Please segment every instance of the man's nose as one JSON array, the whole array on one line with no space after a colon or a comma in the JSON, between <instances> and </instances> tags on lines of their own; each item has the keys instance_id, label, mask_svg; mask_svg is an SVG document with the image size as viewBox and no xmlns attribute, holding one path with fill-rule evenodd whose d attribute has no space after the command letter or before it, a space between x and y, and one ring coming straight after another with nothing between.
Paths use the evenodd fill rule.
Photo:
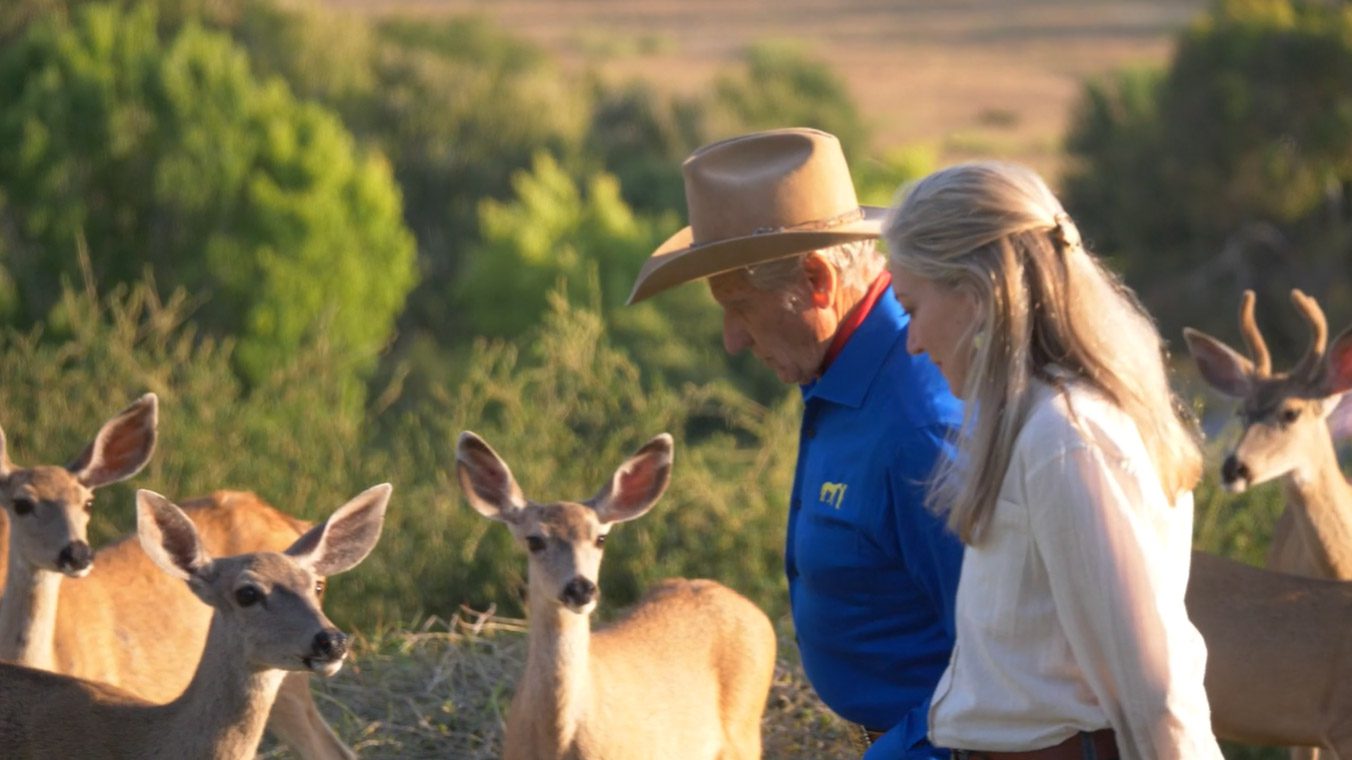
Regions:
<instances>
[{"instance_id":1,"label":"man's nose","mask_svg":"<svg viewBox=\"0 0 1352 760\"><path fill-rule=\"evenodd\" d=\"M730 355L735 355L743 351L751 345L751 340L747 331L733 318L725 316L723 323L723 341L726 352Z\"/></svg>"}]
</instances>

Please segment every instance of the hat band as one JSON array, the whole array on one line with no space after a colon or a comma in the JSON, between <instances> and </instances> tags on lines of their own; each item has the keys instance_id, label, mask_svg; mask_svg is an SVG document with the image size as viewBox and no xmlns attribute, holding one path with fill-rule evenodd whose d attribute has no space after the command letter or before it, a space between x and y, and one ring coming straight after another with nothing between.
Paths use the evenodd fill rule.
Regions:
<instances>
[{"instance_id":1,"label":"hat band","mask_svg":"<svg viewBox=\"0 0 1352 760\"><path fill-rule=\"evenodd\" d=\"M821 231L860 220L864 217L863 208L857 208L823 220L812 220L798 224L773 227L760 227L753 230L752 235L773 234L788 231Z\"/></svg>"}]
</instances>

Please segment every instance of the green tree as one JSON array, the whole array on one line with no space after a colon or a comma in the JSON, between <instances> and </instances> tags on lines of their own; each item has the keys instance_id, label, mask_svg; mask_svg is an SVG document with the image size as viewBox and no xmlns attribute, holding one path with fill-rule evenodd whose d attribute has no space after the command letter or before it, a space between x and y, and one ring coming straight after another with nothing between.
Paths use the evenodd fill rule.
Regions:
<instances>
[{"instance_id":1,"label":"green tree","mask_svg":"<svg viewBox=\"0 0 1352 760\"><path fill-rule=\"evenodd\" d=\"M506 34L481 18L457 18L436 22L392 21L380 25L381 46L374 64L377 85L365 102L345 114L358 131L389 154L408 199L408 219L421 244L424 282L412 298L405 324L433 332L444 342L463 340L461 315L446 307L466 246L477 237L478 207L481 199L510 197L512 174L529 166L533 155L543 149L564 157L575 154L585 127L586 99L560 84L561 71L541 51Z\"/></svg>"},{"instance_id":2,"label":"green tree","mask_svg":"<svg viewBox=\"0 0 1352 760\"><path fill-rule=\"evenodd\" d=\"M1300 343L1303 328L1286 303L1285 292L1296 285L1320 297L1334 314L1352 306L1352 284L1344 277L1352 258L1352 16L1339 4L1292 0L1223 0L1180 36L1173 63L1162 77L1139 73L1088 89L1068 141L1074 164L1066 183L1070 206L1085 221L1086 235L1117 255L1173 336L1181 323L1228 330L1234 310L1216 308L1215 300L1190 297L1200 290L1236 294L1225 302L1233 305L1242 286L1259 289L1260 310L1271 316L1277 345Z\"/></svg>"},{"instance_id":3,"label":"green tree","mask_svg":"<svg viewBox=\"0 0 1352 760\"><path fill-rule=\"evenodd\" d=\"M544 296L559 279L568 280L573 301L585 290L588 265L595 264L602 274L600 299L606 306L622 304L641 262L660 240L653 224L635 216L621 198L616 178L603 173L590 176L581 187L555 159L543 153L536 155L531 172L521 171L513 177L514 197L511 201L483 200L479 208L482 242L468 259L456 291L476 335L500 337L519 336L539 322L547 307Z\"/></svg>"},{"instance_id":4,"label":"green tree","mask_svg":"<svg viewBox=\"0 0 1352 760\"><path fill-rule=\"evenodd\" d=\"M611 88L596 81L593 85L593 106L585 146L586 155L598 157L601 167L619 180L625 200L638 213L656 213L685 207L681 164L690 153L707 141L707 102L701 98L665 97L649 85L637 82Z\"/></svg>"},{"instance_id":5,"label":"green tree","mask_svg":"<svg viewBox=\"0 0 1352 760\"><path fill-rule=\"evenodd\" d=\"M480 210L481 243L469 253L456 290L458 306L470 317L473 334L512 339L522 337L539 324L549 309L546 295L561 283L570 302L588 305L602 314L617 343L632 351L646 382L709 379L726 365L716 355L720 320L711 299L697 288L680 289L662 302L625 306L633 280L645 259L667 235L680 227L672 213L650 218L634 214L621 197L618 182L610 174L595 173L578 182L553 158L543 153L536 156L532 172L518 172L513 179L515 197L509 201L483 200Z\"/></svg>"},{"instance_id":6,"label":"green tree","mask_svg":"<svg viewBox=\"0 0 1352 760\"><path fill-rule=\"evenodd\" d=\"M56 301L59 280L71 273L77 236L88 237L96 282L105 288L138 278L147 266L166 287L182 286L204 298L194 318L211 332L238 336L237 361L248 378L259 379L304 344L323 335L338 361L356 369L367 365L388 336L415 278L413 239L401 221L401 199L384 158L360 149L334 116L319 105L297 101L279 78L260 81L251 74L247 55L224 36L191 23L162 40L149 6L126 14L109 4L80 6L69 23L56 18L31 25L21 39L0 53L0 134L0 210L6 231L5 262L18 285L26 320L40 320Z\"/></svg>"},{"instance_id":7,"label":"green tree","mask_svg":"<svg viewBox=\"0 0 1352 760\"><path fill-rule=\"evenodd\" d=\"M839 138L847 157L853 162L868 153L871 139L870 131L840 78L826 63L813 59L795 44L783 42L763 42L750 47L744 52L742 68L719 78L715 85L714 104L717 117L722 120L713 131L724 136L752 130L786 127L813 127L832 133Z\"/></svg>"},{"instance_id":8,"label":"green tree","mask_svg":"<svg viewBox=\"0 0 1352 760\"><path fill-rule=\"evenodd\" d=\"M1163 241L1184 239L1181 218L1175 209L1161 208L1160 196L1167 172L1158 102L1164 73L1151 67L1119 71L1102 80L1087 82L1076 108L1073 127L1066 141L1066 151L1076 163L1063 180L1067 203L1082 229L1089 233L1095 250L1114 259L1130 280L1149 279L1152 257L1140 254Z\"/></svg>"}]
</instances>

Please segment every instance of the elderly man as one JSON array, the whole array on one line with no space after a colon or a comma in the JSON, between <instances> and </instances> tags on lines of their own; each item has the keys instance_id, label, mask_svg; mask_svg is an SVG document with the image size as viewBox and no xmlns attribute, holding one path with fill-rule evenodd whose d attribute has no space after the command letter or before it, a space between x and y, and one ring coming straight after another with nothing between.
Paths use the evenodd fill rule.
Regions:
<instances>
[{"instance_id":1,"label":"elderly man","mask_svg":"<svg viewBox=\"0 0 1352 760\"><path fill-rule=\"evenodd\" d=\"M785 558L795 630L805 672L826 704L855 725L868 758L935 758L948 756L928 743L926 720L932 692L949 659L954 640L953 607L961 560L961 546L925 504L925 482L963 413L935 365L906 351L908 319L890 290L890 278L874 248L884 209L859 206L839 143L831 134L809 129L785 129L747 135L707 145L683 164L690 225L666 241L642 267L629 300L632 304L678 284L705 278L724 315L724 346L730 354L749 349L784 382L800 384L804 403L796 473L788 519Z\"/></svg>"}]
</instances>

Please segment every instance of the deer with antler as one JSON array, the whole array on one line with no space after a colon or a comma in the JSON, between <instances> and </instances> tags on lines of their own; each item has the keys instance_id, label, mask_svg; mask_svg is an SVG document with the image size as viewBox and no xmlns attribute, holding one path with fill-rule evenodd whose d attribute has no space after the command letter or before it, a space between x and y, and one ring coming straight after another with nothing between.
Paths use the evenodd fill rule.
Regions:
<instances>
[{"instance_id":1,"label":"deer with antler","mask_svg":"<svg viewBox=\"0 0 1352 760\"><path fill-rule=\"evenodd\" d=\"M1269 351L1254 318L1254 293L1246 290L1240 312L1241 331L1252 358L1246 358L1217 339L1188 327L1184 332L1190 350L1205 380L1221 393L1241 400L1242 435L1222 466L1222 485L1236 493L1273 478L1282 478L1288 505L1277 525L1268 559L1269 568L1313 577L1352 580L1352 487L1342 474L1326 420L1347 390L1352 389L1352 328L1345 330L1329 345L1326 318L1316 300L1295 289L1290 298L1308 324L1312 335L1308 350L1290 371L1273 373Z\"/></svg>"},{"instance_id":2,"label":"deer with antler","mask_svg":"<svg viewBox=\"0 0 1352 760\"><path fill-rule=\"evenodd\" d=\"M1244 293L1239 318L1241 333L1251 355L1247 358L1214 337L1188 327L1184 331L1188 347L1204 379L1219 392L1240 400L1243 430L1233 451L1225 459L1221 467L1222 485L1235 494L1267 480L1282 478L1287 504L1275 527L1267 562L1268 568L1306 577L1352 580L1352 488L1341 472L1327 420L1345 392L1352 388L1352 328L1345 330L1329 345L1326 317L1316 300L1295 289L1290 298L1310 328L1311 340L1306 352L1289 372L1273 372L1270 353L1254 318L1255 295L1251 290ZM1256 649L1251 644L1237 659L1215 654L1208 668L1209 686L1213 674L1244 670L1238 658L1275 658L1276 647ZM1312 695L1311 704L1327 705L1349 701L1336 696L1340 686ZM1196 621L1210 648L1214 639L1230 634L1203 620ZM1219 695L1209 689L1217 716L1230 709L1224 706L1230 695ZM1337 744L1326 729L1317 741L1304 741L1331 749ZM1292 758L1318 758L1317 749L1293 749ZM1287 706L1277 709L1290 712L1298 690L1281 691ZM1190 612L1208 600L1189 605ZM1249 638L1262 642L1270 641L1262 636ZM1327 709L1306 716L1322 715Z\"/></svg>"}]
</instances>

